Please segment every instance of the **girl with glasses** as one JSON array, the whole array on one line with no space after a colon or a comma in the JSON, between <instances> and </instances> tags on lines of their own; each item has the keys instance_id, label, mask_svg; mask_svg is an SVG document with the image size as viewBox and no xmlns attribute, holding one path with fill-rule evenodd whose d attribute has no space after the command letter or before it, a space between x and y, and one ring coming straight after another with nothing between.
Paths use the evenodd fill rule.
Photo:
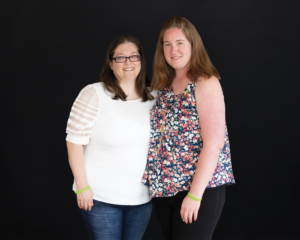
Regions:
<instances>
[{"instance_id":1,"label":"girl with glasses","mask_svg":"<svg viewBox=\"0 0 300 240\"><path fill-rule=\"evenodd\" d=\"M141 179L146 164L148 147L150 140L150 124L149 113L155 102L157 91L150 91L145 59L142 47L138 40L131 36L122 36L115 39L108 48L103 67L97 83L91 84L81 90L72 107L67 126L67 144L69 161L74 177L73 189L76 193L78 206L82 214L88 234L90 239L107 239L111 240L120 239L141 239L151 215L152 205L148 187L142 184Z\"/></svg>"}]
</instances>

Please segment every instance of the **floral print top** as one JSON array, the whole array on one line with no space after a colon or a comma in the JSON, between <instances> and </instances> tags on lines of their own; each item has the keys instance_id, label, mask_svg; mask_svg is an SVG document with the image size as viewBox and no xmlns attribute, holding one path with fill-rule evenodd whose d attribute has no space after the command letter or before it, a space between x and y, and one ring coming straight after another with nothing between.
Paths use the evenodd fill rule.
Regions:
<instances>
[{"instance_id":1,"label":"floral print top","mask_svg":"<svg viewBox=\"0 0 300 240\"><path fill-rule=\"evenodd\" d=\"M176 95L173 92L172 87L166 88L159 92L157 101L150 113L151 129L150 144L148 154L147 163L142 182L149 187L150 197L161 197L174 196L177 192L182 191L189 190L191 185L200 153L203 146L203 140L201 134L201 128L197 112L195 95L195 91L197 80L190 82L185 90L182 94ZM229 141L227 127L225 124L224 148L220 151L216 169L206 188L216 187L225 184L230 185L235 183L232 168Z\"/></svg>"}]
</instances>

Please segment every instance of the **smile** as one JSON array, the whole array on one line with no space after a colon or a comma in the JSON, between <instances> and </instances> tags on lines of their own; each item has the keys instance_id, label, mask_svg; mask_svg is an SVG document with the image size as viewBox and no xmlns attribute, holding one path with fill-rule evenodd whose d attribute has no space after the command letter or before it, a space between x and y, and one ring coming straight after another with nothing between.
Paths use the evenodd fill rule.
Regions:
<instances>
[{"instance_id":1,"label":"smile","mask_svg":"<svg viewBox=\"0 0 300 240\"><path fill-rule=\"evenodd\" d=\"M171 59L176 60L182 57L180 56L174 56L172 57L171 58Z\"/></svg>"},{"instance_id":2,"label":"smile","mask_svg":"<svg viewBox=\"0 0 300 240\"><path fill-rule=\"evenodd\" d=\"M126 71L131 71L135 69L136 68L127 68L122 70Z\"/></svg>"}]
</instances>

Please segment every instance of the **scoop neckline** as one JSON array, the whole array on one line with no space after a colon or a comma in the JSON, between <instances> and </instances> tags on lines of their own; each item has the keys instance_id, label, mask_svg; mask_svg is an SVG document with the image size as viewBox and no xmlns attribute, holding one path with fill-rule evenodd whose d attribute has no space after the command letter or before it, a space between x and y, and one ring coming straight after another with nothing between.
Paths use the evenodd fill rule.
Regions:
<instances>
[{"instance_id":1,"label":"scoop neckline","mask_svg":"<svg viewBox=\"0 0 300 240\"><path fill-rule=\"evenodd\" d=\"M121 99L117 99L120 101L125 102L136 102L141 100L143 98L138 98L140 99L133 100L129 100L123 101Z\"/></svg>"},{"instance_id":2,"label":"scoop neckline","mask_svg":"<svg viewBox=\"0 0 300 240\"><path fill-rule=\"evenodd\" d=\"M132 100L127 100L125 101L131 102L135 102L141 100L143 98L138 98L140 99Z\"/></svg>"}]
</instances>

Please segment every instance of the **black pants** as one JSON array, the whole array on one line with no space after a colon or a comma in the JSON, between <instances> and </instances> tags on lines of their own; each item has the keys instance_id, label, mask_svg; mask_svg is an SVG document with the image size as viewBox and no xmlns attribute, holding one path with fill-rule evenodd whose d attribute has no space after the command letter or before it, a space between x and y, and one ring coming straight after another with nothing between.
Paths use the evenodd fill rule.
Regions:
<instances>
[{"instance_id":1,"label":"black pants","mask_svg":"<svg viewBox=\"0 0 300 240\"><path fill-rule=\"evenodd\" d=\"M192 222L191 224L186 224L182 219L180 213L181 205L184 198L187 194L188 191L178 192L175 196L171 197L153 198L158 218L163 231L164 235L166 239L196 239L207 240L212 239L212 235L221 214L225 200L225 196L226 184L218 187L212 188L207 188L204 193L202 199L199 211L197 220Z\"/></svg>"}]
</instances>

